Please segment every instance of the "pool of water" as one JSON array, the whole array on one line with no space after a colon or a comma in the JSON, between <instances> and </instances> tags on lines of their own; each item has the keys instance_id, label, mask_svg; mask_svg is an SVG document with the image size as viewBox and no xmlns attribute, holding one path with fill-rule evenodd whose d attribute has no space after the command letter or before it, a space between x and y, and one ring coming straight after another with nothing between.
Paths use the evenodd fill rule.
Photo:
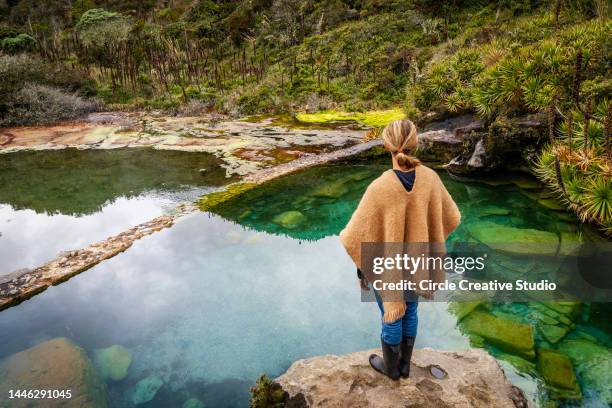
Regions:
<instances>
[{"instance_id":1,"label":"pool of water","mask_svg":"<svg viewBox=\"0 0 612 408\"><path fill-rule=\"evenodd\" d=\"M140 380L153 378L162 384L150 402L138 406L149 407L179 406L192 397L211 407L248 406L248 389L261 372L273 377L283 373L295 359L330 353L338 354L378 347L379 315L375 304L361 302L354 267L336 237L349 218L367 184L387 168L382 165L343 165L312 169L271 182L260 189L251 190L215 211L219 214L198 213L186 217L171 228L137 241L131 249L17 306L0 312L0 359L55 337L66 337L85 349L93 359L99 349L121 344L134 357L126 377L118 381L107 380L108 397L113 407L132 407ZM548 230L557 234L580 234L589 240L598 236L579 225L566 215L545 208L513 185L457 181L444 176L444 181L461 208L464 221L451 240L467 240L471 224L485 221ZM474 346L485 347L500 359L510 378L541 406L554 399L533 362L518 356L512 350L500 349L471 332L447 303L421 303L417 346L456 350ZM608 406L609 371L599 370L593 379L594 365L610 362L610 317L603 305L582 305L580 313L572 316L571 329L561 343L548 344L536 334L537 347L561 349L572 357L584 397L581 402L591 406ZM519 321L539 305L515 304L482 304L478 311L508 321ZM588 357L576 356L572 345L587 343L591 352Z\"/></svg>"},{"instance_id":2,"label":"pool of water","mask_svg":"<svg viewBox=\"0 0 612 408\"><path fill-rule=\"evenodd\" d=\"M145 148L108 150L85 150L69 149L53 151L23 152L0 155L0 275L22 268L35 267L55 257L59 251L78 249L160 215L178 202L193 199L203 193L220 186L228 181L216 158L209 154L157 150Z\"/></svg>"}]
</instances>

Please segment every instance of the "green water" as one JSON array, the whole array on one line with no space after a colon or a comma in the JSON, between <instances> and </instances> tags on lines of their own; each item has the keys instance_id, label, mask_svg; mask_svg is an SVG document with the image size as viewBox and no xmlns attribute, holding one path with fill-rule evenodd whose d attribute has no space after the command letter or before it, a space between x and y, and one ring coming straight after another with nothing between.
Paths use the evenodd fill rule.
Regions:
<instances>
[{"instance_id":1,"label":"green water","mask_svg":"<svg viewBox=\"0 0 612 408\"><path fill-rule=\"evenodd\" d=\"M451 309L460 320L458 325L470 340L472 346L486 348L502 361L509 363L524 377L545 384L535 395L539 402L562 401L566 404L581 404L585 397L594 406L612 404L612 364L610 318L606 303L585 304L566 302L540 302L535 300L527 303L497 303L482 301L470 304L452 304ZM306 240L317 240L330 235L337 235L348 221L366 186L387 167L381 166L361 165L320 167L279 179L243 194L215 209L216 213L254 230ZM553 233L550 237L561 242L598 242L604 239L597 232L577 222L573 216L563 211L553 211L536 201L543 196L535 181L524 175L513 174L506 179L514 179L516 184L491 177L484 180L459 180L441 172L441 176L447 188L458 204L462 214L462 224L449 238L449 242L476 242L479 233L493 226L505 226L509 232L531 229ZM548 266L524 259L519 260L508 257L506 264L497 266L501 275L509 276L541 273L548 276L555 263ZM551 373L546 371L546 352L540 350L551 350L569 358L574 367L566 372L556 369ZM497 324L495 331L482 326ZM529 190L517 188L517 184L529 187ZM535 382L527 386L533 391ZM536 345L529 345L533 337Z\"/></svg>"}]
</instances>

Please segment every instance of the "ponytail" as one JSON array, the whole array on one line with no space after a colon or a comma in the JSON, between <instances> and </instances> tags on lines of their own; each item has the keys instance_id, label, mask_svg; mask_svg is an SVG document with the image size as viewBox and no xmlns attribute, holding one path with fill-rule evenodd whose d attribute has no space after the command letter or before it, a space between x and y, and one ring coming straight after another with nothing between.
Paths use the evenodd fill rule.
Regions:
<instances>
[{"instance_id":1,"label":"ponytail","mask_svg":"<svg viewBox=\"0 0 612 408\"><path fill-rule=\"evenodd\" d=\"M410 169L414 168L420 164L421 163L419 159L413 156L406 154L402 152L398 152L394 154L394 155L398 164L404 169Z\"/></svg>"},{"instance_id":2,"label":"ponytail","mask_svg":"<svg viewBox=\"0 0 612 408\"><path fill-rule=\"evenodd\" d=\"M420 164L420 160L412 155L417 146L418 142L416 127L410 120L405 119L393 122L384 128L381 135L384 142L387 148L395 158L399 166L405 170L413 169Z\"/></svg>"}]
</instances>

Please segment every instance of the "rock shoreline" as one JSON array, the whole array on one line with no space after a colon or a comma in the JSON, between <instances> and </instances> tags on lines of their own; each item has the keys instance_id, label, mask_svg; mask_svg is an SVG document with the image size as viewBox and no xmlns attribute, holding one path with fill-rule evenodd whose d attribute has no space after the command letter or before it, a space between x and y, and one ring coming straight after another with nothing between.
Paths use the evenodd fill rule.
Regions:
<instances>
[{"instance_id":1,"label":"rock shoreline","mask_svg":"<svg viewBox=\"0 0 612 408\"><path fill-rule=\"evenodd\" d=\"M526 408L532 406L521 390L509 382L496 360L483 350L473 349L457 352L444 351L425 348L414 350L411 368L411 377L395 382L371 369L368 362L368 356L373 353L380 353L380 350L368 350L340 356L329 355L310 358L294 362L288 370L276 380L288 394L288 399L305 401L308 407L439 407ZM430 374L429 366L440 366L448 374L445 378L439 379Z\"/></svg>"}]
</instances>

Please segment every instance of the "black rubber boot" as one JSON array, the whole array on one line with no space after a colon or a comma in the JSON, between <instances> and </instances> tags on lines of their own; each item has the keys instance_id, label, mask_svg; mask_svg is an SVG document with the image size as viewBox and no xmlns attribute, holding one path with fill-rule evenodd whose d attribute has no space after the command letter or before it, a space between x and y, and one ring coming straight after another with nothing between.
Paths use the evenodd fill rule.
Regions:
<instances>
[{"instance_id":1,"label":"black rubber boot","mask_svg":"<svg viewBox=\"0 0 612 408\"><path fill-rule=\"evenodd\" d=\"M410 371L410 364L415 338L416 337L402 337L402 341L400 345L400 359L399 366L400 374L402 378L408 378Z\"/></svg>"},{"instance_id":2,"label":"black rubber boot","mask_svg":"<svg viewBox=\"0 0 612 408\"><path fill-rule=\"evenodd\" d=\"M383 354L382 358L375 354L370 355L369 360L371 366L377 371L387 376L393 380L399 380L400 376L399 364L400 350L400 345L393 346L388 344L381 340Z\"/></svg>"}]
</instances>

